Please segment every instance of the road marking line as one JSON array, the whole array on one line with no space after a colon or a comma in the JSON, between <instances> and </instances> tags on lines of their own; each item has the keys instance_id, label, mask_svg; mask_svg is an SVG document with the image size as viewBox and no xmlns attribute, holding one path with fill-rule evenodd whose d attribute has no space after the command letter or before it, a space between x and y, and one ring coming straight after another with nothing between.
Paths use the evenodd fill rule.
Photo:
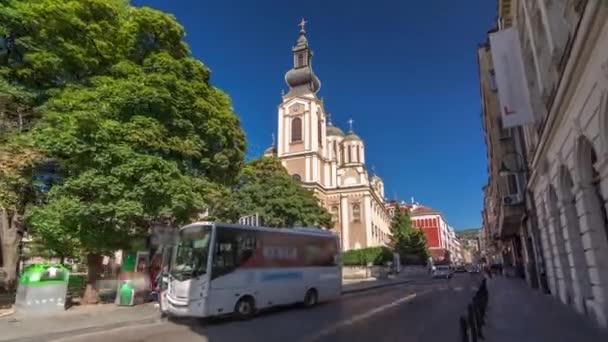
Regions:
<instances>
[{"instance_id":1,"label":"road marking line","mask_svg":"<svg viewBox=\"0 0 608 342\"><path fill-rule=\"evenodd\" d=\"M358 322L369 318L386 310L399 305L403 303L411 300L419 296L432 292L431 290L427 290L419 293L413 293L406 296L391 303L381 306L369 311L355 316L349 319L344 320L337 323L329 327L322 330L313 336L300 340L303 341L314 341L324 336L335 332L341 328L349 326L354 324Z\"/></svg>"}]
</instances>

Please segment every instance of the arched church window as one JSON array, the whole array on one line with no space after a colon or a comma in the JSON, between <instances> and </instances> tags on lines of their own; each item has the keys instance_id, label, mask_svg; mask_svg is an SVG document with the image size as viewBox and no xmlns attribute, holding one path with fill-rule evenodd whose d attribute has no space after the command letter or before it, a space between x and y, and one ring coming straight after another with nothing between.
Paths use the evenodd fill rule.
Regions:
<instances>
[{"instance_id":1,"label":"arched church window","mask_svg":"<svg viewBox=\"0 0 608 342\"><path fill-rule=\"evenodd\" d=\"M340 161L341 163L345 163L344 152L344 146L341 146L340 149Z\"/></svg>"},{"instance_id":2,"label":"arched church window","mask_svg":"<svg viewBox=\"0 0 608 342\"><path fill-rule=\"evenodd\" d=\"M361 217L360 209L360 205L358 204L353 204L352 209L352 218L353 222L360 222L360 215Z\"/></svg>"},{"instance_id":3,"label":"arched church window","mask_svg":"<svg viewBox=\"0 0 608 342\"><path fill-rule=\"evenodd\" d=\"M297 59L298 59L297 63L297 67L303 67L304 65L304 53L299 53Z\"/></svg>"},{"instance_id":4,"label":"arched church window","mask_svg":"<svg viewBox=\"0 0 608 342\"><path fill-rule=\"evenodd\" d=\"M361 163L362 162L360 156L360 147L358 146L356 147L357 157L357 162Z\"/></svg>"},{"instance_id":5,"label":"arched church window","mask_svg":"<svg viewBox=\"0 0 608 342\"><path fill-rule=\"evenodd\" d=\"M292 142L297 142L302 140L302 122L301 118L297 117L292 119L291 132Z\"/></svg>"},{"instance_id":6,"label":"arched church window","mask_svg":"<svg viewBox=\"0 0 608 342\"><path fill-rule=\"evenodd\" d=\"M591 163L592 175L591 182L594 189L600 205L600 210L604 225L605 233L608 238L608 214L606 211L606 205L603 194L601 188L601 178L599 174L594 166L597 162L597 156L595 150L591 147Z\"/></svg>"},{"instance_id":7,"label":"arched church window","mask_svg":"<svg viewBox=\"0 0 608 342\"><path fill-rule=\"evenodd\" d=\"M350 146L347 146L348 150L348 162L351 163L352 161L352 146L348 145Z\"/></svg>"},{"instance_id":8,"label":"arched church window","mask_svg":"<svg viewBox=\"0 0 608 342\"><path fill-rule=\"evenodd\" d=\"M292 174L292 179L298 182L301 182L301 176L298 174L294 174L293 176Z\"/></svg>"},{"instance_id":9,"label":"arched church window","mask_svg":"<svg viewBox=\"0 0 608 342\"><path fill-rule=\"evenodd\" d=\"M337 148L337 143L335 139L333 142L333 151L334 149L333 153L336 158L337 158L338 153L336 152L338 151Z\"/></svg>"},{"instance_id":10,"label":"arched church window","mask_svg":"<svg viewBox=\"0 0 608 342\"><path fill-rule=\"evenodd\" d=\"M318 142L320 146L323 146L322 137L322 124L321 120L318 120Z\"/></svg>"}]
</instances>

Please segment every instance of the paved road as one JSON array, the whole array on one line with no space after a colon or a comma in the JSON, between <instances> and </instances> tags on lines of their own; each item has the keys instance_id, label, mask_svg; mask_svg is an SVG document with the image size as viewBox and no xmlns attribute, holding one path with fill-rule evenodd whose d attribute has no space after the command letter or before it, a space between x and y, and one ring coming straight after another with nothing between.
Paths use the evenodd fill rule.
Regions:
<instances>
[{"instance_id":1,"label":"paved road","mask_svg":"<svg viewBox=\"0 0 608 342\"><path fill-rule=\"evenodd\" d=\"M344 296L341 300L320 305L311 309L286 308L264 313L249 321L222 320L213 322L190 321L158 323L60 339L64 342L81 341L92 342L113 341L208 341L212 342L235 341L262 341L267 342L282 341L306 342L345 341L397 341L401 342L416 341L453 341L458 339L458 318L472 297L473 290L480 279L466 274L457 274L452 280L436 279L421 279L413 283Z\"/></svg>"}]
</instances>

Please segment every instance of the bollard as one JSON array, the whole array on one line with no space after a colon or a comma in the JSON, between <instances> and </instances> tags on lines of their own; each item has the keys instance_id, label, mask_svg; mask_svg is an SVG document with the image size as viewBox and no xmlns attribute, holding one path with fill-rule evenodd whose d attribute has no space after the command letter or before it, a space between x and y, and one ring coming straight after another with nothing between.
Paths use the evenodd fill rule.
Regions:
<instances>
[{"instance_id":1,"label":"bollard","mask_svg":"<svg viewBox=\"0 0 608 342\"><path fill-rule=\"evenodd\" d=\"M469 304L467 308L468 313L468 317L467 321L468 321L471 333L470 334L471 338L471 342L477 342L478 335L476 327L475 317L473 305Z\"/></svg>"},{"instance_id":2,"label":"bollard","mask_svg":"<svg viewBox=\"0 0 608 342\"><path fill-rule=\"evenodd\" d=\"M481 308L479 304L479 299L476 295L473 300L473 305L475 317L475 327L477 334L478 338L484 339L482 328Z\"/></svg>"},{"instance_id":3,"label":"bollard","mask_svg":"<svg viewBox=\"0 0 608 342\"><path fill-rule=\"evenodd\" d=\"M460 330L461 342L470 342L469 337L468 330L468 326L466 318L463 316L461 316L460 319Z\"/></svg>"}]
</instances>

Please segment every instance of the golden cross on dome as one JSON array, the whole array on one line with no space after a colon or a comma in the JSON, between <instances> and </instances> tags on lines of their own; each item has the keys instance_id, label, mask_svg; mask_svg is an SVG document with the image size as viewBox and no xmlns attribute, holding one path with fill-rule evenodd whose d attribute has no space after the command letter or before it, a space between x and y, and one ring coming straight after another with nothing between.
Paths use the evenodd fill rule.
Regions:
<instances>
[{"instance_id":1,"label":"golden cross on dome","mask_svg":"<svg viewBox=\"0 0 608 342\"><path fill-rule=\"evenodd\" d=\"M304 18L302 18L300 23L299 26L301 26L301 30L304 31L305 27L305 24L308 23Z\"/></svg>"}]
</instances>

